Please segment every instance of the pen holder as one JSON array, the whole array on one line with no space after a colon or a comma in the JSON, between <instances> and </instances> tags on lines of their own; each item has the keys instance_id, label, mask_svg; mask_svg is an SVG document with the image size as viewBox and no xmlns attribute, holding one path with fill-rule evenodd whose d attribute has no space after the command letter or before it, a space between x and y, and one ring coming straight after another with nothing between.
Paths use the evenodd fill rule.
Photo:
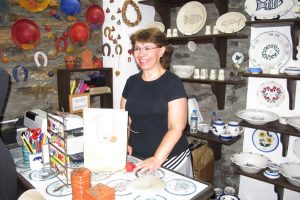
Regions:
<instances>
[{"instance_id":1,"label":"pen holder","mask_svg":"<svg viewBox=\"0 0 300 200\"><path fill-rule=\"evenodd\" d=\"M43 167L43 163L42 160L43 160L42 156L42 152L37 153L29 154L29 160L30 168L33 170L38 170L42 168Z\"/></svg>"},{"instance_id":2,"label":"pen holder","mask_svg":"<svg viewBox=\"0 0 300 200\"><path fill-rule=\"evenodd\" d=\"M30 154L28 150L25 145L22 145L23 160L24 163L29 164L29 154Z\"/></svg>"}]
</instances>

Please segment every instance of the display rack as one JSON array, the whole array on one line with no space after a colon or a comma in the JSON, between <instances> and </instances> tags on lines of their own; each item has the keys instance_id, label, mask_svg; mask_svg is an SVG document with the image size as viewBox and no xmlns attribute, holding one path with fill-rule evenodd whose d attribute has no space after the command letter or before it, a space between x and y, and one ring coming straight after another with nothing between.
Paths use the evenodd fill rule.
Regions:
<instances>
[{"instance_id":1,"label":"display rack","mask_svg":"<svg viewBox=\"0 0 300 200\"><path fill-rule=\"evenodd\" d=\"M65 117L61 114L56 114L48 112L47 113L47 129L48 133L52 136L48 139L49 150L49 154L50 166L56 170L58 175L58 179L64 183L64 185L68 185L70 184L68 168L69 160L67 154L68 156L67 149L67 133L65 130Z\"/></svg>"}]
</instances>

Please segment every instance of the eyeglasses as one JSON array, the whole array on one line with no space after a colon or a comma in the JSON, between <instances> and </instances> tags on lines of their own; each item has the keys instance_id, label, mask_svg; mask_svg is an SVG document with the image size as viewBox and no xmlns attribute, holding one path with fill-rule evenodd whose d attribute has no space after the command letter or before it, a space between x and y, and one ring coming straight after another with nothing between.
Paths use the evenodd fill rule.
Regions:
<instances>
[{"instance_id":1,"label":"eyeglasses","mask_svg":"<svg viewBox=\"0 0 300 200\"><path fill-rule=\"evenodd\" d=\"M158 46L151 47L147 47L147 46L143 48L137 47L136 46L132 48L133 52L136 53L141 53L143 49L144 51L145 52L147 53L154 49L158 48L162 48Z\"/></svg>"}]
</instances>

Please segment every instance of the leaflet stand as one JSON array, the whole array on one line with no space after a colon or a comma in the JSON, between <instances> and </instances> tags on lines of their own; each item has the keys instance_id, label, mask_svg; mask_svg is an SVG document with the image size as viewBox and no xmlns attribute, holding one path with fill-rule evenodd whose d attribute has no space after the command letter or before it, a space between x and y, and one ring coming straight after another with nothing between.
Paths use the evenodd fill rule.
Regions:
<instances>
[{"instance_id":1,"label":"leaflet stand","mask_svg":"<svg viewBox=\"0 0 300 200\"><path fill-rule=\"evenodd\" d=\"M47 130L48 132L51 136L48 141L49 145L49 152L50 166L56 170L58 175L58 179L66 186L70 185L70 181L68 169L69 160L67 152L67 133L65 130L65 118L62 114L50 112L47 112Z\"/></svg>"}]
</instances>

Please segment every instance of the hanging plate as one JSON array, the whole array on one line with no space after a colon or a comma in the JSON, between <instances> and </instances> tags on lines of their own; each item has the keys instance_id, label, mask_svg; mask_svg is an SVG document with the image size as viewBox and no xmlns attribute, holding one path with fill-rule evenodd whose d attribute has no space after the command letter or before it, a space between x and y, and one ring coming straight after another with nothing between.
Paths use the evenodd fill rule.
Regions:
<instances>
[{"instance_id":1,"label":"hanging plate","mask_svg":"<svg viewBox=\"0 0 300 200\"><path fill-rule=\"evenodd\" d=\"M255 147L259 150L263 152L271 152L275 150L278 147L279 143L279 138L277 134L278 133L268 131L260 130L258 130L258 129L254 131L252 137L252 142Z\"/></svg>"},{"instance_id":2,"label":"hanging plate","mask_svg":"<svg viewBox=\"0 0 300 200\"><path fill-rule=\"evenodd\" d=\"M298 137L294 140L293 145L293 152L296 156L296 157L300 159L300 138Z\"/></svg>"},{"instance_id":3,"label":"hanging plate","mask_svg":"<svg viewBox=\"0 0 300 200\"><path fill-rule=\"evenodd\" d=\"M277 107L281 105L284 100L285 96L285 91L281 84L277 83L279 82L271 81L266 81L268 82L263 82L259 87L257 91L257 96L261 104L269 108Z\"/></svg>"},{"instance_id":4,"label":"hanging plate","mask_svg":"<svg viewBox=\"0 0 300 200\"><path fill-rule=\"evenodd\" d=\"M240 31L245 25L246 19L246 17L242 14L238 12L229 12L222 15L217 19L216 24L217 29L222 32L227 33L232 33Z\"/></svg>"},{"instance_id":5,"label":"hanging plate","mask_svg":"<svg viewBox=\"0 0 300 200\"><path fill-rule=\"evenodd\" d=\"M177 15L176 21L177 27L182 34L187 35L191 35L195 34L201 30L204 25L206 21L207 15L205 7L199 2L195 1L191 1L191 2L185 4L179 11Z\"/></svg>"},{"instance_id":6,"label":"hanging plate","mask_svg":"<svg viewBox=\"0 0 300 200\"><path fill-rule=\"evenodd\" d=\"M290 43L288 39L284 34L274 31L268 31L270 32L265 32L259 35L251 42L249 50L249 56L251 61L254 65L255 67L266 68L264 67L272 68L270 67L276 68L280 70L288 61L290 57L292 50Z\"/></svg>"},{"instance_id":7,"label":"hanging plate","mask_svg":"<svg viewBox=\"0 0 300 200\"><path fill-rule=\"evenodd\" d=\"M258 0L246 0L245 5L245 9L248 14L253 17L255 17L259 19L271 19L279 17L286 14L288 12L296 5L297 0L264 0L266 1Z\"/></svg>"}]
</instances>

